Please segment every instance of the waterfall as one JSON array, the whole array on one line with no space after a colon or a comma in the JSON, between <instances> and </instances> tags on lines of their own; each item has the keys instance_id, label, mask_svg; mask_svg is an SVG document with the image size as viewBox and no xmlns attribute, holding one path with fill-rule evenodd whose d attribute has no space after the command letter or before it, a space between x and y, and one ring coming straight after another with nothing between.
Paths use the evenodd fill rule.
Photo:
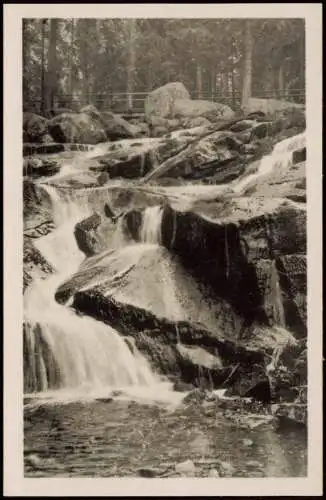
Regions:
<instances>
[{"instance_id":1,"label":"waterfall","mask_svg":"<svg viewBox=\"0 0 326 500\"><path fill-rule=\"evenodd\" d=\"M100 388L111 387L122 387L130 385L151 385L157 382L147 363L139 363L123 339L114 329L91 318L78 316L71 309L61 306L54 301L53 297L58 281L58 277L54 276L31 288L25 310L25 347L28 359L26 370L27 388L30 392L41 391L56 388L87 390L93 391Z\"/></svg>"},{"instance_id":2,"label":"waterfall","mask_svg":"<svg viewBox=\"0 0 326 500\"><path fill-rule=\"evenodd\" d=\"M161 235L163 210L163 206L155 206L151 207L147 207L144 212L143 216L142 225L140 233L140 238L142 242L146 243L157 244L161 244Z\"/></svg>"},{"instance_id":3,"label":"waterfall","mask_svg":"<svg viewBox=\"0 0 326 500\"><path fill-rule=\"evenodd\" d=\"M167 384L154 374L145 358L137 351L136 346L131 347L113 328L92 318L76 314L71 308L60 305L55 301L54 296L57 287L79 268L85 256L79 251L73 235L74 224L90 213L91 207L79 200L77 196L61 195L54 186L44 186L52 201L54 218L57 228L51 233L35 241L36 246L57 271L49 277L37 280L27 290L24 296L24 392L59 396L65 393L77 395L93 394L104 390L106 394L114 387L139 394L148 389L161 397L167 397Z\"/></svg>"},{"instance_id":4,"label":"waterfall","mask_svg":"<svg viewBox=\"0 0 326 500\"><path fill-rule=\"evenodd\" d=\"M57 229L45 236L36 240L34 244L37 248L56 271L65 276L70 273L75 271L84 259L84 255L78 248L74 235L74 228L77 222L90 214L87 205L80 206L78 203L68 196L60 196L56 188L52 186L44 185L43 187L50 197L52 202L53 216Z\"/></svg>"},{"instance_id":5,"label":"waterfall","mask_svg":"<svg viewBox=\"0 0 326 500\"><path fill-rule=\"evenodd\" d=\"M240 180L235 182L233 188L234 192L239 193L243 192L244 188L246 188L248 184L263 176L267 175L276 168L281 168L279 169L287 168L293 164L293 153L295 150L304 148L306 144L306 137L305 133L302 133L283 140L275 145L271 154L265 156L261 159L257 170L255 173L245 176Z\"/></svg>"}]
</instances>

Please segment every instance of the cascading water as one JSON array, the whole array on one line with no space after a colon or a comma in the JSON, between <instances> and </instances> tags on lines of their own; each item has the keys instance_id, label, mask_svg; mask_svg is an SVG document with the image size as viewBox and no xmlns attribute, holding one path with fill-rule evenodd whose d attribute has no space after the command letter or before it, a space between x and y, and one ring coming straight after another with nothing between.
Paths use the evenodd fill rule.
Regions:
<instances>
[{"instance_id":1,"label":"cascading water","mask_svg":"<svg viewBox=\"0 0 326 500\"><path fill-rule=\"evenodd\" d=\"M151 207L147 207L144 211L140 236L141 241L145 243L157 244L161 244L161 227L163 212L163 207L159 206L155 206Z\"/></svg>"},{"instance_id":2,"label":"cascading water","mask_svg":"<svg viewBox=\"0 0 326 500\"><path fill-rule=\"evenodd\" d=\"M288 168L293 162L293 152L298 149L303 149L306 145L306 135L304 133L288 138L280 142L275 145L271 154L263 157L260 161L257 172L247 176L240 180L235 182L233 186L233 191L240 194L248 184L263 176L268 174L278 167L281 168Z\"/></svg>"},{"instance_id":3,"label":"cascading water","mask_svg":"<svg viewBox=\"0 0 326 500\"><path fill-rule=\"evenodd\" d=\"M162 186L143 186L138 188L160 194L167 196L171 204L178 210L189 210L193 202L202 201L208 201L215 198L220 195L231 193L242 194L249 185L264 176L269 174L276 168L285 169L293 164L293 152L306 147L306 134L305 132L283 140L275 145L271 154L265 156L260 160L257 171L251 174L246 174L241 178L237 179L230 183L217 185L184 184L180 186L170 186L166 187Z\"/></svg>"},{"instance_id":4,"label":"cascading water","mask_svg":"<svg viewBox=\"0 0 326 500\"><path fill-rule=\"evenodd\" d=\"M91 318L79 316L71 309L55 302L54 295L58 285L77 270L85 256L79 251L73 235L74 225L91 211L90 207L68 197L61 197L55 187L44 186L52 201L55 222L58 228L48 235L37 240L35 244L45 257L54 267L56 272L48 278L36 281L26 292L24 298L24 367L25 393L36 393L40 396L49 396L75 398L86 397L103 392L107 395L112 388L118 388L142 397L145 388L155 398L161 397L171 399L169 387L154 374L145 358L138 352L135 345L131 351L128 343L112 328Z\"/></svg>"},{"instance_id":5,"label":"cascading water","mask_svg":"<svg viewBox=\"0 0 326 500\"><path fill-rule=\"evenodd\" d=\"M68 190L60 190L53 186L43 184L52 201L54 219L57 229L46 236L35 240L34 244L56 271L50 278L37 281L25 293L25 330L26 392L38 392L62 389L91 392L98 388L107 389L113 387L156 387L160 381L152 372L147 362L134 347L132 352L122 337L112 328L88 317L79 317L74 311L55 302L54 295L59 285L80 268L92 266L97 260L104 272L85 287L96 286L104 280L107 293L119 300L151 311L155 314L175 320L189 319L214 325L214 316L209 309L198 308L200 297L192 284L180 276L180 271L161 246L161 227L163 210L161 206L148 207L144 212L140 234L141 244L122 246L117 252L111 251L84 262L84 256L77 246L74 235L75 224L92 213L107 200L108 190L99 188ZM291 162L293 150L306 146L304 133L276 144L272 154L262 159L257 172L235 183L233 189L240 193L249 182L271 171L276 165ZM106 269L112 269L112 276L105 274ZM145 286L139 287L140 282L146 280Z\"/></svg>"}]
</instances>

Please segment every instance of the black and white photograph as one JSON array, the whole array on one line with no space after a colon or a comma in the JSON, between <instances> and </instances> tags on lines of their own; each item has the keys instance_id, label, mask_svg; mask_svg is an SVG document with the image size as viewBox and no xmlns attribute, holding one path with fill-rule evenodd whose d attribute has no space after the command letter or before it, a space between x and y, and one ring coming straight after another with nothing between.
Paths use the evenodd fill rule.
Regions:
<instances>
[{"instance_id":1,"label":"black and white photograph","mask_svg":"<svg viewBox=\"0 0 326 500\"><path fill-rule=\"evenodd\" d=\"M20 80L21 93L19 131L22 138L18 159L16 189L21 192L21 292L23 312L15 349L20 349L22 440L20 455L23 479L47 480L47 495L51 495L51 479L143 479L142 484L158 479L215 479L215 495L220 481L244 479L307 479L311 416L309 375L322 364L321 350L307 368L311 337L321 342L317 311L315 328L310 327L308 266L312 259L321 275L321 261L310 256L308 221L309 177L321 172L321 165L309 157L307 67L309 61L306 16L279 16L271 14L257 17L229 11L229 15L204 15L173 17L168 10L156 17L154 3L149 15L129 16L127 6L120 6L120 15L102 16L100 4L85 17L76 5L60 15L21 15ZM316 121L322 110L315 108Z\"/></svg>"}]
</instances>

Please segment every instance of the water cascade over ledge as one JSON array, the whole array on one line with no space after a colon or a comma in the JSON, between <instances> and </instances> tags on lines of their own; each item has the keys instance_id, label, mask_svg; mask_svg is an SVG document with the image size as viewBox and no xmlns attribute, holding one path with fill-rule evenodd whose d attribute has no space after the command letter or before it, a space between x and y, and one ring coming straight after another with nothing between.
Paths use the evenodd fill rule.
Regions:
<instances>
[{"instance_id":1,"label":"water cascade over ledge","mask_svg":"<svg viewBox=\"0 0 326 500\"><path fill-rule=\"evenodd\" d=\"M129 395L141 398L160 399L171 401L172 394L169 384L161 380L159 376L153 373L149 364L134 345L130 346L113 328L89 317L77 315L71 308L58 304L53 297L59 284L75 271L84 260L84 255L78 249L73 232L75 224L91 211L88 206L68 197L62 198L54 186L44 186L52 201L55 222L57 227L53 232L37 240L35 244L42 254L55 269L55 273L49 277L35 281L24 296L24 394L37 394L46 398L51 397L62 399L71 399L83 397L93 397L99 394L108 395L112 389L120 389Z\"/></svg>"},{"instance_id":2,"label":"water cascade over ledge","mask_svg":"<svg viewBox=\"0 0 326 500\"><path fill-rule=\"evenodd\" d=\"M188 246L177 252L176 247L185 244L183 239L176 241L177 225L176 215L172 213L172 223L169 230L169 246L165 242L165 203L133 210L119 206L120 214L114 224L106 219L109 229L98 249L86 258L74 235L75 226L95 214L104 213L104 206L110 199L110 188L92 187L77 189L65 189L51 182L58 179L54 175L50 184L42 184L52 203L55 230L33 242L35 246L56 272L50 277L36 281L25 293L24 357L25 393L62 394L77 397L81 394L91 396L102 391L108 394L114 387L129 392L156 393L159 386L162 398L171 398L170 384L165 382L153 371L146 358L138 351L135 343L131 344L130 324L126 329L116 314L106 318L96 312L99 296L109 313L116 302L120 316L129 311L159 325L160 321L183 322L202 326L215 335L224 336L224 315L230 323L239 324L238 311L233 303L229 306L230 298L220 294L218 302L205 288L206 282L198 286L198 276L191 274L181 254L188 252ZM305 146L305 135L301 134L276 144L271 155L262 158L255 173L232 182L232 191L241 194L252 181L267 174L280 165L291 164L293 150ZM170 197L183 200L181 213L189 202L214 196L214 190L221 191L222 186L201 186L187 185L176 188L151 187L152 191L166 192L170 205ZM216 262L218 250L222 257L215 285L224 277L223 263L225 247L225 229L219 246L212 240L209 244L204 234L196 252L198 263L203 268L213 246L212 260ZM139 217L135 219L136 235L126 227L128 209ZM216 224L204 215L197 216L200 226L202 220ZM78 171L78 165L69 165L66 170L70 172ZM187 225L184 233L190 234L194 227ZM145 319L136 329L146 324ZM175 252L170 251L172 241ZM214 273L211 268L207 275ZM112 325L103 324L99 319ZM145 188L136 186L135 190ZM209 279L208 285L213 286Z\"/></svg>"},{"instance_id":3,"label":"water cascade over ledge","mask_svg":"<svg viewBox=\"0 0 326 500\"><path fill-rule=\"evenodd\" d=\"M285 139L275 145L271 154L265 156L260 160L257 172L243 177L243 179L234 181L233 189L235 193L242 193L248 185L260 178L271 173L275 168L287 168L293 164L293 151L304 148L306 145L306 134L304 133Z\"/></svg>"}]
</instances>

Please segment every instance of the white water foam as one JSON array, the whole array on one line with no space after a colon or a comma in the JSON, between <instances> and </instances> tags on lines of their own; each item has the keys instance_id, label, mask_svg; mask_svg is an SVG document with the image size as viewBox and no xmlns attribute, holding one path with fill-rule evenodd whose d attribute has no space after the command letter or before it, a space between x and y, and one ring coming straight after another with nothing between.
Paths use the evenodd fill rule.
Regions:
<instances>
[{"instance_id":1,"label":"white water foam","mask_svg":"<svg viewBox=\"0 0 326 500\"><path fill-rule=\"evenodd\" d=\"M39 283L38 286L32 287L26 297L25 317L28 323L32 325L40 324L43 339L48 346L60 370L60 383L63 388L75 388L90 390L105 387L122 387L130 385L151 385L157 381L146 362L139 363L123 339L113 328L91 318L78 316L69 308L61 306L54 301L54 294L60 278L56 275ZM42 382L42 390L46 390L49 384Z\"/></svg>"},{"instance_id":2,"label":"white water foam","mask_svg":"<svg viewBox=\"0 0 326 500\"><path fill-rule=\"evenodd\" d=\"M275 145L271 154L264 156L260 161L256 172L250 174L246 174L241 178L237 179L230 183L217 185L191 184L184 184L181 186L139 186L139 189L143 189L144 191L162 194L168 197L172 206L179 210L190 210L192 203L200 201L208 201L213 199L217 196L230 193L242 194L248 185L269 174L276 168L285 169L292 165L292 156L294 151L306 147L306 133L302 133L283 140Z\"/></svg>"},{"instance_id":3,"label":"white water foam","mask_svg":"<svg viewBox=\"0 0 326 500\"><path fill-rule=\"evenodd\" d=\"M24 298L25 340L25 356L26 370L25 375L29 380L28 392L37 393L37 398L43 401L70 401L110 394L113 389L119 389L128 398L149 400L153 399L173 403L180 400L180 395L171 392L171 384L164 381L152 371L148 362L134 346L132 350L121 336L111 327L89 317L78 315L69 308L58 304L53 297L57 287L61 283L78 268L84 257L78 248L73 235L73 230L75 223L89 213L89 207L81 205L68 197L61 197L53 186L44 186L52 200L54 216L57 227L52 233L37 240L36 245L43 255L56 268L56 273L46 279L36 281L26 292Z\"/></svg>"},{"instance_id":4,"label":"white water foam","mask_svg":"<svg viewBox=\"0 0 326 500\"><path fill-rule=\"evenodd\" d=\"M163 209L163 207L158 205L159 206L148 207L144 210L142 224L140 235L141 241L145 243L156 244L161 244L161 236Z\"/></svg>"},{"instance_id":5,"label":"white water foam","mask_svg":"<svg viewBox=\"0 0 326 500\"><path fill-rule=\"evenodd\" d=\"M306 135L304 133L288 138L280 142L275 145L271 154L263 157L260 161L257 171L254 173L244 177L240 180L234 181L233 189L235 193L242 193L247 186L258 179L267 175L272 172L275 168L286 169L290 167L293 161L293 152L298 149L304 148L306 145Z\"/></svg>"}]
</instances>

